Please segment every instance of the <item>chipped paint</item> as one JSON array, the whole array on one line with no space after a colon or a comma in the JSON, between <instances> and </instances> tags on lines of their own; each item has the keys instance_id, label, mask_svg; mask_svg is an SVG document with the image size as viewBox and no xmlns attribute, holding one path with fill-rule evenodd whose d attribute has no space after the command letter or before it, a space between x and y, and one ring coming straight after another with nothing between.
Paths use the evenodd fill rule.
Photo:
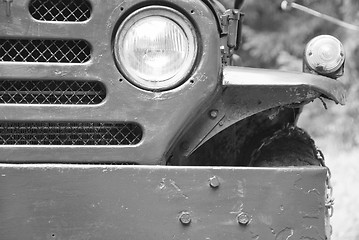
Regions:
<instances>
[{"instance_id":1,"label":"chipped paint","mask_svg":"<svg viewBox=\"0 0 359 240\"><path fill-rule=\"evenodd\" d=\"M1 173L6 175L0 183L0 197L2 205L0 212L3 220L0 226L0 234L5 239L23 239L23 237L46 239L49 232L54 232L58 238L71 239L75 236L80 236L82 232L86 232L90 238L114 239L171 239L174 235L176 239L214 239L229 240L240 237L244 239L273 239L280 240L309 239L324 239L324 212L317 218L303 218L303 213L319 207L323 202L312 201L317 194L316 189L321 193L326 177L324 168L291 168L291 170L276 168L183 167L95 165L53 164L48 168L41 164L0 164ZM208 178L214 175L221 177L221 187L215 191L208 186ZM184 226L178 218L183 211L190 214L191 224ZM240 226L237 220L238 213L247 213L249 221ZM276 214L282 205L284 210L281 215ZM298 182L298 172L303 180ZM19 230L19 223L23 224ZM241 181L239 185L238 175ZM25 185L23 179L27 180Z\"/></svg>"},{"instance_id":2,"label":"chipped paint","mask_svg":"<svg viewBox=\"0 0 359 240\"><path fill-rule=\"evenodd\" d=\"M278 89L282 88L287 89L289 95L300 96L305 94L308 99L319 97L318 95L322 94L338 103L345 104L345 98L342 98L346 91L342 83L333 79L322 76L312 74L295 72L290 72L262 69L257 69L241 67L226 66L223 71L223 85L232 87L241 86L250 86L257 87L274 88Z\"/></svg>"},{"instance_id":3,"label":"chipped paint","mask_svg":"<svg viewBox=\"0 0 359 240\"><path fill-rule=\"evenodd\" d=\"M179 186L178 186L174 180L165 178L162 178L160 183L159 184L156 188L157 193L158 192L165 193L165 197L170 200L173 199L181 198L188 199L189 197L185 194L183 192Z\"/></svg>"},{"instance_id":4,"label":"chipped paint","mask_svg":"<svg viewBox=\"0 0 359 240\"><path fill-rule=\"evenodd\" d=\"M286 228L280 231L276 234L275 240L290 240L290 239L293 235L294 234L294 230L291 228Z\"/></svg>"}]
</instances>

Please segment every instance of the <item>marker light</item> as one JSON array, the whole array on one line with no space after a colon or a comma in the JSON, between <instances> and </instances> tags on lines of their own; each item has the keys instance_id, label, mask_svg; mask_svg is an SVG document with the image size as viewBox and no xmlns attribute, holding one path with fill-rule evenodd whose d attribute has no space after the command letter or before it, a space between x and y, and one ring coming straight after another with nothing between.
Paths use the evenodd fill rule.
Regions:
<instances>
[{"instance_id":1,"label":"marker light","mask_svg":"<svg viewBox=\"0 0 359 240\"><path fill-rule=\"evenodd\" d=\"M195 33L191 24L183 15L176 11L167 7L155 6L151 6L139 10L132 14L122 23L116 35L114 49L116 58L118 62L120 70L124 73L129 81L142 88L150 90L164 90L174 88L184 81L193 67L196 56L197 48L197 43Z\"/></svg>"},{"instance_id":2,"label":"marker light","mask_svg":"<svg viewBox=\"0 0 359 240\"><path fill-rule=\"evenodd\" d=\"M314 38L308 43L306 47L304 56L305 62L309 68L320 74L329 75L327 74L332 74L339 70L343 65L345 59L343 46L339 40L332 36L328 35L322 35Z\"/></svg>"}]
</instances>

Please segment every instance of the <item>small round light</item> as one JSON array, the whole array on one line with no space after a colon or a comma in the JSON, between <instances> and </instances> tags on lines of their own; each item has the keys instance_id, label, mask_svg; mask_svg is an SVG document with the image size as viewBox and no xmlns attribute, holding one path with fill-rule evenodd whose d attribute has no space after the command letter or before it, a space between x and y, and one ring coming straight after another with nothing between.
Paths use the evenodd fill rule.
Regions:
<instances>
[{"instance_id":1,"label":"small round light","mask_svg":"<svg viewBox=\"0 0 359 240\"><path fill-rule=\"evenodd\" d=\"M308 66L313 70L321 74L330 74L336 72L343 64L345 59L343 46L339 40L332 36L328 35L322 35L312 39L306 46L305 55L305 60Z\"/></svg>"},{"instance_id":2,"label":"small round light","mask_svg":"<svg viewBox=\"0 0 359 240\"><path fill-rule=\"evenodd\" d=\"M139 10L128 17L119 28L115 40L115 55L121 71L123 71L129 81L142 88L150 90L163 90L170 89L180 84L187 77L193 66L196 56L196 38L193 29L189 22L183 15L176 11L166 7L155 6L144 8Z\"/></svg>"}]
</instances>

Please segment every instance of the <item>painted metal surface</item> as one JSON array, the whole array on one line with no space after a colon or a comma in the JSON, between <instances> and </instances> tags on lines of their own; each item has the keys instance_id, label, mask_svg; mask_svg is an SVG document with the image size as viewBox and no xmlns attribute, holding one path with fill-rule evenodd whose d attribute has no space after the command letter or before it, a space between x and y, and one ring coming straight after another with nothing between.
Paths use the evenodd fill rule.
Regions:
<instances>
[{"instance_id":1,"label":"painted metal surface","mask_svg":"<svg viewBox=\"0 0 359 240\"><path fill-rule=\"evenodd\" d=\"M269 109L273 109L273 119L280 110L280 107L286 107L291 108L300 107L310 102L319 97L323 96L343 105L346 100L346 91L343 85L340 81L317 75L295 72L287 72L264 69L259 69L231 66L225 66L223 69L223 90L215 101L209 106L209 111L201 116L186 133L180 140L188 145L185 150L179 150L182 155L189 156L198 148L217 134L241 120ZM216 117L211 116L211 111L216 111Z\"/></svg>"},{"instance_id":2,"label":"painted metal surface","mask_svg":"<svg viewBox=\"0 0 359 240\"><path fill-rule=\"evenodd\" d=\"M228 40L220 34L219 19L220 9L210 1L180 1L172 0L156 1L157 4L173 8L185 15L192 24L199 40L197 61L191 74L182 85L172 90L161 92L151 92L137 88L122 76L116 64L112 48L115 33L123 20L136 9L152 4L154 2L140 0L122 1L108 0L105 5L102 0L91 0L92 16L88 21L67 23L37 21L30 16L28 9L29 0L16 0L11 3L12 14L8 16L4 11L0 11L0 37L9 38L84 39L92 45L92 59L88 62L80 64L0 62L0 79L14 79L85 80L100 80L106 87L108 95L102 104L88 106L22 105L4 104L0 105L0 121L68 121L135 122L140 124L144 130L143 141L134 146L8 146L0 146L0 161L5 162L137 162L141 164L162 164L172 155L171 151L187 141L189 146L183 155L188 155L205 142L224 129L245 118L269 109L294 104L302 104L312 100L323 94L340 103L345 101L342 85L334 80L328 81L323 77L298 73L284 73L258 69L254 70L246 68L227 67L222 68L220 46ZM207 113L213 110L217 113L214 117Z\"/></svg>"},{"instance_id":3,"label":"painted metal surface","mask_svg":"<svg viewBox=\"0 0 359 240\"><path fill-rule=\"evenodd\" d=\"M325 239L324 226L324 201L326 169L319 167L295 168L227 168L199 167L195 168L181 167L149 166L79 165L37 164L0 164L0 239L37 239L101 239L105 240L122 239L223 239L271 239L275 240L288 239Z\"/></svg>"},{"instance_id":4,"label":"painted metal surface","mask_svg":"<svg viewBox=\"0 0 359 240\"><path fill-rule=\"evenodd\" d=\"M339 81L334 79L318 75L296 72L289 72L265 69L251 68L228 66L223 68L223 85L231 87L245 87L250 86L260 88L268 88L272 87L281 88L291 88L295 87L299 89L305 89L309 92L313 90L338 103L344 105L346 101L346 91L343 84Z\"/></svg>"},{"instance_id":5,"label":"painted metal surface","mask_svg":"<svg viewBox=\"0 0 359 240\"><path fill-rule=\"evenodd\" d=\"M163 159L163 155L184 127L191 122L213 97L220 83L219 74L221 67L220 42L217 18L213 13L213 9L208 7L209 3L195 0L183 1L168 0L162 1L156 1L156 4L172 7L182 13L192 22L199 39L198 55L193 71L184 84L172 90L163 92L152 92L139 89L125 79L117 68L112 49L113 39L118 26L129 13L142 6L153 4L152 1L133 0L129 1L108 0L105 4L103 0L91 0L92 10L92 17L86 22L54 22L38 21L32 18L28 11L29 0L17 0L12 2L12 16L6 16L5 11L0 11L0 37L7 38L84 39L92 45L92 57L90 61L84 64L38 63L32 63L0 62L0 79L92 80L101 81L106 87L108 96L102 104L91 106L15 105L0 105L0 121L86 121L119 122L123 121L139 123L145 131L143 141L136 146L96 147L84 147L76 146L70 147L20 146L0 146L0 161L77 162L89 161L96 162L115 162L140 160L142 164L154 164Z\"/></svg>"}]
</instances>

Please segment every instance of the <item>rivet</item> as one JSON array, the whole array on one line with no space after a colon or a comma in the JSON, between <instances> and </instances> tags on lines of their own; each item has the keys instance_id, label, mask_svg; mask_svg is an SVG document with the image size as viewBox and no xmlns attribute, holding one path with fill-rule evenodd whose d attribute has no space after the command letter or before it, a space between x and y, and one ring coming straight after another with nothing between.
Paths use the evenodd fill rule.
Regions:
<instances>
[{"instance_id":1,"label":"rivet","mask_svg":"<svg viewBox=\"0 0 359 240\"><path fill-rule=\"evenodd\" d=\"M223 120L222 122L221 120L219 123L219 126L223 126L224 124Z\"/></svg>"},{"instance_id":2,"label":"rivet","mask_svg":"<svg viewBox=\"0 0 359 240\"><path fill-rule=\"evenodd\" d=\"M220 183L218 177L214 176L209 179L209 183L210 187L215 188L219 187Z\"/></svg>"},{"instance_id":3,"label":"rivet","mask_svg":"<svg viewBox=\"0 0 359 240\"><path fill-rule=\"evenodd\" d=\"M191 223L191 219L190 214L189 212L182 212L179 217L180 222L184 225L189 225Z\"/></svg>"},{"instance_id":4,"label":"rivet","mask_svg":"<svg viewBox=\"0 0 359 240\"><path fill-rule=\"evenodd\" d=\"M211 110L210 113L210 118L214 119L217 118L218 114L218 110Z\"/></svg>"},{"instance_id":5,"label":"rivet","mask_svg":"<svg viewBox=\"0 0 359 240\"><path fill-rule=\"evenodd\" d=\"M237 216L237 220L239 224L243 225L247 225L249 223L250 219L247 213L243 212L241 213Z\"/></svg>"}]
</instances>

